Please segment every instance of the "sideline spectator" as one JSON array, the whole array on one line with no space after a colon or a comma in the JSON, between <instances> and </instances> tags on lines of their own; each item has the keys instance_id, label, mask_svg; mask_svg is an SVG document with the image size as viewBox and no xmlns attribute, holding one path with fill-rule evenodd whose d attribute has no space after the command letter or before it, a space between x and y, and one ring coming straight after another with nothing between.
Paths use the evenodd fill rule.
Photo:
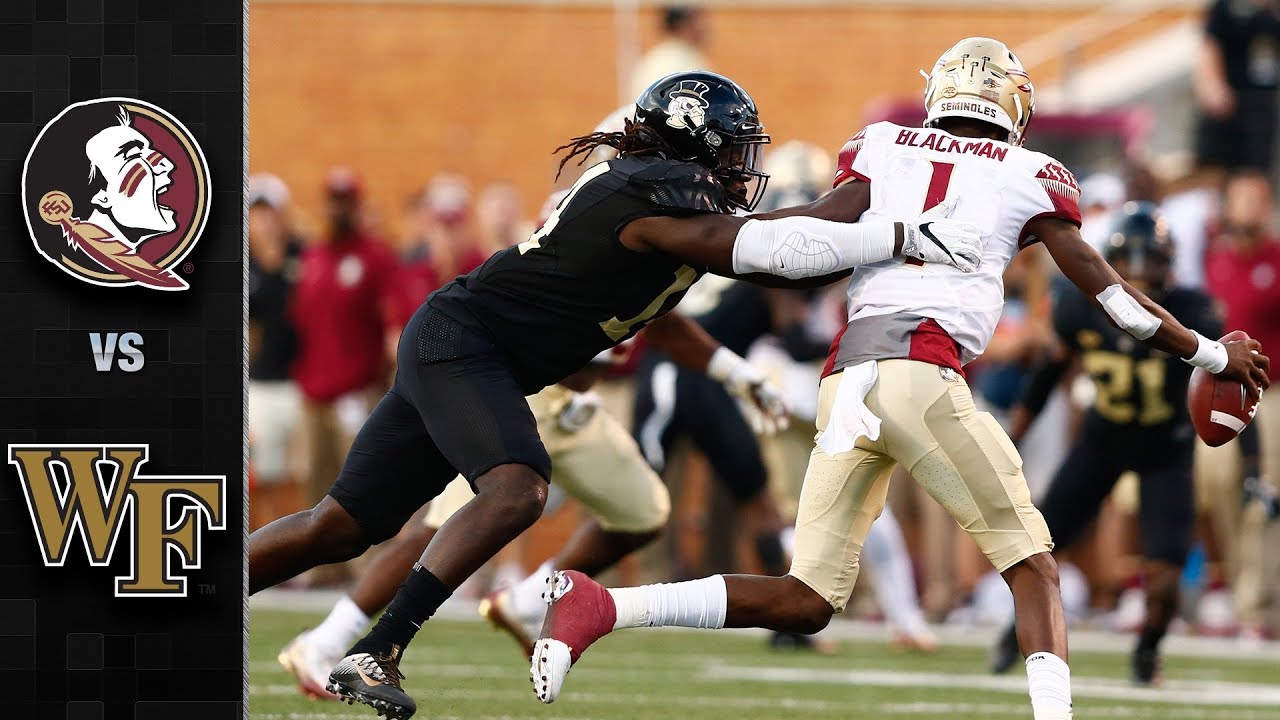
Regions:
<instances>
[{"instance_id":1,"label":"sideline spectator","mask_svg":"<svg viewBox=\"0 0 1280 720\"><path fill-rule=\"evenodd\" d=\"M1115 216L1125 202L1127 193L1124 180L1115 174L1099 172L1089 175L1080 182L1080 209L1082 218L1081 235L1095 250L1101 250L1111 227Z\"/></svg>"},{"instance_id":2,"label":"sideline spectator","mask_svg":"<svg viewBox=\"0 0 1280 720\"><path fill-rule=\"evenodd\" d=\"M1206 257L1206 282L1210 291L1222 301L1226 315L1225 327L1243 330L1262 343L1264 353L1280 349L1280 239L1275 235L1272 188L1266 176L1256 171L1245 171L1228 180L1223 200L1221 227L1213 239ZM1280 523L1275 519L1274 484L1280 477L1280 399L1275 392L1264 394L1256 423L1262 464L1247 456L1240 461L1240 474L1244 476L1246 506L1239 526L1239 569L1236 581L1237 604L1241 623L1246 633L1258 636L1266 634L1267 613L1280 610L1274 552L1263 552L1267 536L1280 533Z\"/></svg>"},{"instance_id":3,"label":"sideline spectator","mask_svg":"<svg viewBox=\"0 0 1280 720\"><path fill-rule=\"evenodd\" d=\"M259 174L248 179L248 222L249 364L248 411L250 465L253 479L250 522L254 528L302 508L293 459L301 413L301 398L296 385L289 379L289 369L297 350L297 337L286 313L299 275L302 244L290 226L288 216L289 190L275 175Z\"/></svg>"},{"instance_id":4,"label":"sideline spectator","mask_svg":"<svg viewBox=\"0 0 1280 720\"><path fill-rule=\"evenodd\" d=\"M308 504L319 502L334 482L355 433L369 412L373 397L384 389L385 370L384 331L389 304L388 290L397 264L393 254L380 239L373 237L360 227L361 183L352 171L337 167L329 172L325 185L328 228L318 242L307 249L302 258L302 270L290 314L298 334L299 350L291 372L304 397L303 425L309 459Z\"/></svg>"},{"instance_id":5,"label":"sideline spectator","mask_svg":"<svg viewBox=\"0 0 1280 720\"><path fill-rule=\"evenodd\" d=\"M533 230L532 224L523 220L521 213L521 199L519 191L516 186L508 182L496 182L485 187L478 197L476 217L479 231L478 249L487 257L497 252L527 239Z\"/></svg>"},{"instance_id":6,"label":"sideline spectator","mask_svg":"<svg viewBox=\"0 0 1280 720\"><path fill-rule=\"evenodd\" d=\"M1208 232L1219 211L1222 179L1220 172L1214 169L1199 168L1170 182L1160 205L1162 214L1170 225L1171 235L1175 243L1175 256L1174 277L1176 285L1199 289L1205 285L1205 255L1208 242Z\"/></svg>"},{"instance_id":7,"label":"sideline spectator","mask_svg":"<svg viewBox=\"0 0 1280 720\"><path fill-rule=\"evenodd\" d=\"M1197 140L1197 153L1201 164L1232 170L1247 168L1268 172L1273 168L1275 135L1280 117L1277 113L1277 89L1280 84L1280 3L1275 0L1215 0L1208 10L1204 38L1194 79L1197 98L1202 114Z\"/></svg>"},{"instance_id":8,"label":"sideline spectator","mask_svg":"<svg viewBox=\"0 0 1280 720\"><path fill-rule=\"evenodd\" d=\"M421 253L433 266L441 284L470 272L487 260L488 256L478 245L472 222L472 197L469 185L463 177L442 172L431 179L421 199L417 253Z\"/></svg>"},{"instance_id":9,"label":"sideline spectator","mask_svg":"<svg viewBox=\"0 0 1280 720\"><path fill-rule=\"evenodd\" d=\"M710 37L710 30L705 11L697 7L669 6L662 10L663 38L643 56L632 71L629 86L628 98L636 98L657 80L672 73L693 70L710 69L709 62L704 54Z\"/></svg>"}]
</instances>

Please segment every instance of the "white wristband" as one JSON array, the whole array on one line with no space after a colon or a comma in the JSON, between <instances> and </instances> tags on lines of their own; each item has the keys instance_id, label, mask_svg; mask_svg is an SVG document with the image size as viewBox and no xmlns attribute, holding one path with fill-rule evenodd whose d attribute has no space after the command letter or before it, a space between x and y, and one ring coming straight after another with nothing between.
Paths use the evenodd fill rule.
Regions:
<instances>
[{"instance_id":1,"label":"white wristband","mask_svg":"<svg viewBox=\"0 0 1280 720\"><path fill-rule=\"evenodd\" d=\"M893 258L896 241L896 223L880 221L854 224L834 222L802 216L766 220L749 220L739 229L733 251L733 271L738 274L767 273L792 279L821 276L854 267Z\"/></svg>"},{"instance_id":2,"label":"white wristband","mask_svg":"<svg viewBox=\"0 0 1280 720\"><path fill-rule=\"evenodd\" d=\"M1228 361L1228 355L1222 343L1210 339L1192 330L1197 339L1198 346L1194 354L1189 358L1184 358L1184 361L1191 365L1202 368L1214 375L1220 373L1226 368Z\"/></svg>"},{"instance_id":3,"label":"white wristband","mask_svg":"<svg viewBox=\"0 0 1280 720\"><path fill-rule=\"evenodd\" d=\"M724 383L738 366L747 361L722 345L713 354L708 363L705 373L708 377L719 382Z\"/></svg>"}]
</instances>

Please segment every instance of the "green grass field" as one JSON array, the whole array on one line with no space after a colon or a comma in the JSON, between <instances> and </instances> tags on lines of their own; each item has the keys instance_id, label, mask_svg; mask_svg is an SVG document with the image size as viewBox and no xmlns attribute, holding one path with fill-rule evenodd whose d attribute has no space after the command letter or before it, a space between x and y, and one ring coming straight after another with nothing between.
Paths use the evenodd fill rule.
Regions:
<instances>
[{"instance_id":1,"label":"green grass field","mask_svg":"<svg viewBox=\"0 0 1280 720\"><path fill-rule=\"evenodd\" d=\"M892 649L881 640L840 639L840 652L832 657L768 651L761 635L738 632L639 630L617 633L594 646L572 672L559 702L545 707L532 694L525 664L512 641L477 621L437 620L424 627L401 670L408 676L404 686L418 700L418 718L485 720L544 719L601 720L657 719L742 720L746 718L945 718L952 720L1031 717L1023 672L997 677L984 674L986 629L955 640L936 655L923 656ZM1253 720L1280 719L1280 653L1273 650L1234 660L1228 645L1206 658L1181 647L1165 660L1167 684L1160 690L1138 689L1126 683L1128 638L1084 644L1092 649L1073 652L1071 664L1077 720L1097 718ZM302 698L275 660L276 653L301 627L317 623L322 613L255 609L250 616L250 712L254 720L306 720L375 718L368 708Z\"/></svg>"}]
</instances>

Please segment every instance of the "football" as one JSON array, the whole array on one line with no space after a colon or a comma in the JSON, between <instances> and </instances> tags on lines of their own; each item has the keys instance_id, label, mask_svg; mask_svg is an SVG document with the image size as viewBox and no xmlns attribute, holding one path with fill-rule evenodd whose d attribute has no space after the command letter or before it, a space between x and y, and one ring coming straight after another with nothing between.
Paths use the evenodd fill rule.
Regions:
<instances>
[{"instance_id":1,"label":"football","mask_svg":"<svg viewBox=\"0 0 1280 720\"><path fill-rule=\"evenodd\" d=\"M1252 420L1257 411L1258 397L1248 397L1245 387L1239 382L1221 379L1200 368L1195 368L1188 387L1188 405L1193 423L1198 434L1205 443L1213 447L1221 446L1238 436ZM1221 343L1250 339L1245 332L1236 330L1219 339Z\"/></svg>"}]
</instances>

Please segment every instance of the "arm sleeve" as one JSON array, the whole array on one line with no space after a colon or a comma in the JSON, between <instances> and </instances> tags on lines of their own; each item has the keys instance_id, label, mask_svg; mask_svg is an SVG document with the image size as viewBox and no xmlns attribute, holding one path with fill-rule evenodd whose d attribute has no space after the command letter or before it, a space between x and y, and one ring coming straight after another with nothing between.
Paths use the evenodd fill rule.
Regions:
<instances>
[{"instance_id":1,"label":"arm sleeve","mask_svg":"<svg viewBox=\"0 0 1280 720\"><path fill-rule=\"evenodd\" d=\"M737 276L763 272L791 279L819 277L857 266L883 261L894 257L898 223L883 221L851 223L837 223L804 216L792 216L767 220L749 220L739 228L733 247L732 270Z\"/></svg>"},{"instance_id":2,"label":"arm sleeve","mask_svg":"<svg viewBox=\"0 0 1280 720\"><path fill-rule=\"evenodd\" d=\"M832 187L837 187L847 181L855 179L870 183L870 173L867 156L862 152L869 127L863 129L847 141L840 150L837 157L837 168Z\"/></svg>"}]
</instances>

